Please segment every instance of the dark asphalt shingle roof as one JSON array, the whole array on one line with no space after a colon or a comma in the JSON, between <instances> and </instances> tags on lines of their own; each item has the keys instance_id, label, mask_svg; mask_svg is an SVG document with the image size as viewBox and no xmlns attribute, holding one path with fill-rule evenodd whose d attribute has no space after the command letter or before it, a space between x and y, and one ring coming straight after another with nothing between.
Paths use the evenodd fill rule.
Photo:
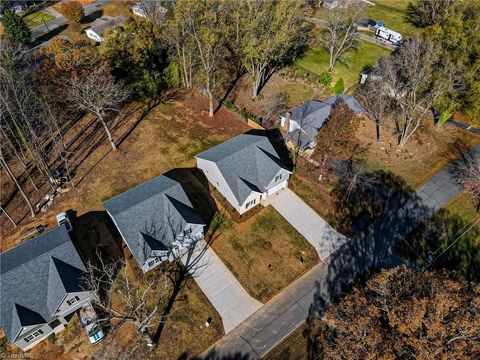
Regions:
<instances>
[{"instance_id":1,"label":"dark asphalt shingle roof","mask_svg":"<svg viewBox=\"0 0 480 360\"><path fill-rule=\"evenodd\" d=\"M0 304L0 323L6 334L8 340L12 343L22 327L46 323L56 319L52 315L68 292L83 291L82 280L85 273L85 267L71 240L67 230L64 225L29 240L6 252L0 254L0 291L1 295Z\"/></svg>"},{"instance_id":2,"label":"dark asphalt shingle roof","mask_svg":"<svg viewBox=\"0 0 480 360\"><path fill-rule=\"evenodd\" d=\"M180 183L165 176L161 175L110 199L104 202L105 207L111 216L140 266L144 264L152 250L159 250L168 251L175 239L187 224L204 224L203 220L198 216Z\"/></svg>"},{"instance_id":3,"label":"dark asphalt shingle roof","mask_svg":"<svg viewBox=\"0 0 480 360\"><path fill-rule=\"evenodd\" d=\"M309 144L315 141L315 138L321 128L327 120L334 105L340 99L344 100L347 104L355 113L359 113L364 110L358 101L354 97L342 94L331 97L323 101L317 100L310 100L290 110L291 115L291 119L296 121L301 127L301 129L297 129L287 134L287 138L294 144L297 144L301 149L305 149Z\"/></svg>"},{"instance_id":4,"label":"dark asphalt shingle roof","mask_svg":"<svg viewBox=\"0 0 480 360\"><path fill-rule=\"evenodd\" d=\"M199 158L215 162L238 202L242 204L251 193L253 191L262 193L266 191L266 187L274 178L282 168L289 171L286 165L275 150L267 136L248 134L242 134L195 156Z\"/></svg>"}]
</instances>

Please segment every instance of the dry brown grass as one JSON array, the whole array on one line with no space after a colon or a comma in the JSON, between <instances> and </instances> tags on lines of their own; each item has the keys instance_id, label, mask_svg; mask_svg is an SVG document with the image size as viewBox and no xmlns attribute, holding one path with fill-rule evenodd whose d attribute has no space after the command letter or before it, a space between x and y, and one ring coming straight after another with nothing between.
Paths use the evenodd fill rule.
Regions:
<instances>
[{"instance_id":1,"label":"dry brown grass","mask_svg":"<svg viewBox=\"0 0 480 360\"><path fill-rule=\"evenodd\" d=\"M243 286L253 297L262 302L266 302L313 266L319 261L316 251L283 217L269 205L256 215L241 223L235 223L228 216L222 227L220 234L213 242L212 247L218 255ZM303 258L303 264L299 260Z\"/></svg>"},{"instance_id":2,"label":"dry brown grass","mask_svg":"<svg viewBox=\"0 0 480 360\"><path fill-rule=\"evenodd\" d=\"M57 335L53 343L49 340L44 340L27 353L34 359L66 359L85 360L95 358L100 359L129 354L128 359L176 359L182 356L189 358L200 353L224 335L222 320L194 280L190 278L186 281L185 286L180 292L177 297L172 310L167 319L159 344L152 349L147 348L139 339L134 327L130 324L125 324L110 332L101 343L94 345L90 343L86 334L82 328L75 314L64 331ZM167 279L167 288L162 288L164 276L159 268L151 271L148 276L158 278L158 285L155 291L156 296L163 296L165 305L172 290ZM21 352L17 347L5 343L3 349L5 353L17 353ZM212 321L209 327L205 327L205 321L212 316ZM0 345L5 341L3 332L0 332ZM163 312L163 307L158 312L159 318Z\"/></svg>"},{"instance_id":3,"label":"dry brown grass","mask_svg":"<svg viewBox=\"0 0 480 360\"><path fill-rule=\"evenodd\" d=\"M123 109L122 113L110 122L116 141L131 132L120 145L118 151L113 152L107 142L103 131L96 121L87 116L70 127L66 135L70 142L70 149L77 149L73 158L73 163L78 165L74 182L77 188L55 199L53 205L44 213L40 213L33 219L29 218L27 208L17 193L6 208L20 224L17 228L13 228L4 215L0 216L1 233L2 237L0 247L4 251L18 243L21 234L30 226L41 224L54 225L56 213L69 209L75 210L78 216L90 211L103 210L102 202L107 199L145 181L174 168L195 166L193 155L243 132L249 129L239 116L224 109L220 110L211 120L205 111L207 107L203 99L190 95L188 101L173 101L156 106L138 123L143 107L139 104L131 104ZM49 187L44 185L40 190L36 191L24 180L24 185L33 202L40 201ZM0 187L2 196L9 197L15 190L12 181L2 174ZM15 174L21 174L19 165L14 163Z\"/></svg>"}]
</instances>

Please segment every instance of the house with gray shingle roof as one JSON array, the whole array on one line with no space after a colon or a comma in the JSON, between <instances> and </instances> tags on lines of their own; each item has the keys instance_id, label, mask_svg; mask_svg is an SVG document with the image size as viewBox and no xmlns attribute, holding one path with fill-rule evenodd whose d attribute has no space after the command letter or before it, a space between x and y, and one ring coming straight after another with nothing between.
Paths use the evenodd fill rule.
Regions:
<instances>
[{"instance_id":1,"label":"house with gray shingle roof","mask_svg":"<svg viewBox=\"0 0 480 360\"><path fill-rule=\"evenodd\" d=\"M86 270L83 262L73 244L65 225L63 225L38 236L19 245L12 249L0 254L0 324L9 342L15 344L23 350L28 350L51 334L60 332L65 326L70 315L82 306L88 303L93 296L91 292L85 290L84 280L86 275Z\"/></svg>"},{"instance_id":2,"label":"house with gray shingle roof","mask_svg":"<svg viewBox=\"0 0 480 360\"><path fill-rule=\"evenodd\" d=\"M288 186L288 182L291 172L282 160L267 136L248 134L243 134L201 153L196 155L197 167L202 170L208 180L230 203L240 214L263 202L282 189Z\"/></svg>"},{"instance_id":3,"label":"house with gray shingle roof","mask_svg":"<svg viewBox=\"0 0 480 360\"><path fill-rule=\"evenodd\" d=\"M105 40L105 34L108 29L112 29L116 27L124 24L126 20L124 16L111 17L105 15L101 17L96 19L95 19L89 28L85 30L86 35L93 40L98 41L96 42L101 42Z\"/></svg>"},{"instance_id":4,"label":"house with gray shingle roof","mask_svg":"<svg viewBox=\"0 0 480 360\"><path fill-rule=\"evenodd\" d=\"M177 257L188 246L203 237L204 222L196 212L181 185L176 181L161 175L110 199L104 202L104 206L109 214L142 271L146 272L173 256Z\"/></svg>"},{"instance_id":5,"label":"house with gray shingle roof","mask_svg":"<svg viewBox=\"0 0 480 360\"><path fill-rule=\"evenodd\" d=\"M341 100L345 101L352 111L357 114L361 113L363 109L359 102L352 96L342 94L333 96L323 101L319 100L310 100L294 108L280 117L280 124L287 132L287 140L294 146L298 146L302 151L315 148L316 142L316 136L329 117L331 111L337 102Z\"/></svg>"}]
</instances>

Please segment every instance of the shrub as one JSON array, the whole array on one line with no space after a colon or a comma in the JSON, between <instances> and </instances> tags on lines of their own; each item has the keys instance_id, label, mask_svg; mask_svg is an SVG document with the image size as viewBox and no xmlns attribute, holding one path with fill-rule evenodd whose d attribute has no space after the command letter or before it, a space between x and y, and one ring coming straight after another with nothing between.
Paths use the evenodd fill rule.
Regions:
<instances>
[{"instance_id":1,"label":"shrub","mask_svg":"<svg viewBox=\"0 0 480 360\"><path fill-rule=\"evenodd\" d=\"M67 20L79 23L80 21L85 15L83 6L78 2L76 1L69 1L60 5L60 12L64 15Z\"/></svg>"},{"instance_id":2,"label":"shrub","mask_svg":"<svg viewBox=\"0 0 480 360\"><path fill-rule=\"evenodd\" d=\"M343 78L340 78L336 83L333 88L332 91L334 94L343 94L345 90L344 83L344 82Z\"/></svg>"},{"instance_id":3,"label":"shrub","mask_svg":"<svg viewBox=\"0 0 480 360\"><path fill-rule=\"evenodd\" d=\"M323 72L320 76L319 74L318 81L319 83L324 86L328 86L331 84L332 80L332 75L328 72Z\"/></svg>"}]
</instances>

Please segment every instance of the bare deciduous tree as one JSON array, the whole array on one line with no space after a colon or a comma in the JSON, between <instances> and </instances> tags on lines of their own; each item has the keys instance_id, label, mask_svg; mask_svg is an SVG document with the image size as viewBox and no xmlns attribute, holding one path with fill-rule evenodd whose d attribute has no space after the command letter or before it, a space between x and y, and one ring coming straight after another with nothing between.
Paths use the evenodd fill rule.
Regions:
<instances>
[{"instance_id":1,"label":"bare deciduous tree","mask_svg":"<svg viewBox=\"0 0 480 360\"><path fill-rule=\"evenodd\" d=\"M328 70L332 71L336 62L339 61L346 64L348 62L344 55L348 50L356 48L358 41L358 32L356 22L359 18L362 9L359 5L353 7L330 10L327 12L327 16L325 22L320 31L319 40L327 50L329 53L329 65Z\"/></svg>"},{"instance_id":2,"label":"bare deciduous tree","mask_svg":"<svg viewBox=\"0 0 480 360\"><path fill-rule=\"evenodd\" d=\"M376 131L376 140L380 142L382 128L386 117L390 110L391 102L390 98L375 81L371 81L367 79L367 82L356 90L355 95L360 102L364 110L364 114L372 121L375 123Z\"/></svg>"},{"instance_id":3,"label":"bare deciduous tree","mask_svg":"<svg viewBox=\"0 0 480 360\"><path fill-rule=\"evenodd\" d=\"M129 269L121 259L107 264L99 255L99 265L94 265L90 263L87 267L87 274L84 287L98 294L93 300L94 304L102 310L105 316L98 320L101 322L108 323L114 327L118 327L125 323L130 323L134 325L138 334L149 347L154 345L150 332L151 328L155 326L158 319L157 313L161 304L160 297L154 295L155 283L161 279L148 279L143 273L137 276Z\"/></svg>"},{"instance_id":4,"label":"bare deciduous tree","mask_svg":"<svg viewBox=\"0 0 480 360\"><path fill-rule=\"evenodd\" d=\"M213 94L215 87L217 78L217 74L220 62L223 55L223 50L221 41L222 33L222 27L221 22L223 18L220 12L221 6L219 2L198 2L190 3L193 11L189 11L189 22L188 31L196 45L197 54L203 70L203 78L205 86L205 90L209 98L209 118L214 116Z\"/></svg>"},{"instance_id":5,"label":"bare deciduous tree","mask_svg":"<svg viewBox=\"0 0 480 360\"><path fill-rule=\"evenodd\" d=\"M465 191L471 194L477 203L477 208L480 208L480 158L479 154L473 155L467 154L455 169L454 175L458 180L464 187Z\"/></svg>"},{"instance_id":6,"label":"bare deciduous tree","mask_svg":"<svg viewBox=\"0 0 480 360\"><path fill-rule=\"evenodd\" d=\"M9 166L6 159L5 159L3 151L2 146L0 146L0 162L2 166L12 180L24 199L30 211L32 217L36 216L35 215L35 212L30 201L16 177ZM2 144L3 140L3 136L0 135L0 144Z\"/></svg>"},{"instance_id":7,"label":"bare deciduous tree","mask_svg":"<svg viewBox=\"0 0 480 360\"><path fill-rule=\"evenodd\" d=\"M65 96L71 103L72 108L89 112L95 115L102 125L113 150L117 149L116 145L105 119L107 112L120 110L120 105L124 103L129 97L129 91L125 88L121 82L115 80L108 67L105 64L91 69L86 69L74 74L65 82Z\"/></svg>"},{"instance_id":8,"label":"bare deciduous tree","mask_svg":"<svg viewBox=\"0 0 480 360\"><path fill-rule=\"evenodd\" d=\"M381 59L379 66L379 71L381 78L379 85L392 100L393 106L393 117L395 122L399 145L404 146L407 141L428 117L435 102L451 89L451 78L453 74L444 74L443 78L435 77L435 67L439 58L439 51L433 44L424 39L418 38L413 38L406 43L404 47L398 50L388 57Z\"/></svg>"},{"instance_id":9,"label":"bare deciduous tree","mask_svg":"<svg viewBox=\"0 0 480 360\"><path fill-rule=\"evenodd\" d=\"M286 105L286 95L283 93L278 93L274 94L270 94L265 97L265 105L261 112L262 122L262 126L266 128L273 128L277 126L278 117L281 113L285 111Z\"/></svg>"}]
</instances>

